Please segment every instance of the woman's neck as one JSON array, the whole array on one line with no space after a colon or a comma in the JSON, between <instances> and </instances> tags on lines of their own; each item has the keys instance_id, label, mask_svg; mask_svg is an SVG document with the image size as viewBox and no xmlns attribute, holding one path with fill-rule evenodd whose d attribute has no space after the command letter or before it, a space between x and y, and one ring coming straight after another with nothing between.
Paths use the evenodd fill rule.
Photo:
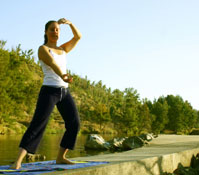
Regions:
<instances>
[{"instance_id":1,"label":"woman's neck","mask_svg":"<svg viewBox=\"0 0 199 175\"><path fill-rule=\"evenodd\" d=\"M44 44L47 46L51 48L57 48L57 43L47 42L49 43Z\"/></svg>"}]
</instances>

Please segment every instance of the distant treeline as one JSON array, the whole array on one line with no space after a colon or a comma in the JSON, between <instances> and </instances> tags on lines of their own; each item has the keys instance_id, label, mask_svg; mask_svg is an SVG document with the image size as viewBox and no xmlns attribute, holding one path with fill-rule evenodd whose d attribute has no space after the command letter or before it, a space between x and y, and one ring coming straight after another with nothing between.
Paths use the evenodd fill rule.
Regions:
<instances>
[{"instance_id":1,"label":"distant treeline","mask_svg":"<svg viewBox=\"0 0 199 175\"><path fill-rule=\"evenodd\" d=\"M141 100L137 91L132 88L127 88L123 91L116 89L107 88L101 81L97 82L92 82L86 78L88 77L83 78L77 75L73 74L74 82L70 85L70 89L75 100L78 108L82 124L82 132L103 132L109 129L119 133L136 135L145 132L152 132L157 134L166 130L172 131L176 133L189 133L192 128L199 128L199 112L192 108L191 104L187 101L184 101L182 97L172 95L162 96L152 102L147 99ZM43 74L39 65L39 63L35 63L32 50L24 51L20 50L20 45L14 49L10 50L5 49L6 41L0 41L0 131L2 127L16 128L16 123L20 123L20 127L25 129L33 115L38 95L42 82ZM62 120L57 110L55 109L51 117L54 123L60 123Z\"/></svg>"}]
</instances>

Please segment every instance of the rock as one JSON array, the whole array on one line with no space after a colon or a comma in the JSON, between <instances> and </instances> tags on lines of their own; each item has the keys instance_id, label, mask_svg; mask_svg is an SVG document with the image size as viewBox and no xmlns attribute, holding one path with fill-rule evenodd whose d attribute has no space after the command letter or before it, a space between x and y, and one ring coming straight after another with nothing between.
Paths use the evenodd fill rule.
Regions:
<instances>
[{"instance_id":1,"label":"rock","mask_svg":"<svg viewBox=\"0 0 199 175\"><path fill-rule=\"evenodd\" d=\"M154 138L157 138L158 136L158 134L152 134Z\"/></svg>"},{"instance_id":2,"label":"rock","mask_svg":"<svg viewBox=\"0 0 199 175\"><path fill-rule=\"evenodd\" d=\"M133 137L128 137L128 138L124 140L122 146L124 147L121 149L125 150L129 150L141 147L144 145L145 145L145 141L141 138L137 136L131 136Z\"/></svg>"},{"instance_id":3,"label":"rock","mask_svg":"<svg viewBox=\"0 0 199 175\"><path fill-rule=\"evenodd\" d=\"M146 141L148 141L148 142L153 140L154 138L154 136L153 135L148 133L149 134L143 134L139 136L141 138Z\"/></svg>"},{"instance_id":4,"label":"rock","mask_svg":"<svg viewBox=\"0 0 199 175\"><path fill-rule=\"evenodd\" d=\"M177 175L198 175L199 173L199 169L195 169L191 167L184 167L180 162L178 166L178 167L173 173Z\"/></svg>"},{"instance_id":5,"label":"rock","mask_svg":"<svg viewBox=\"0 0 199 175\"><path fill-rule=\"evenodd\" d=\"M99 135L95 134L92 134L88 135L85 145L85 149L89 149L100 150L108 150L110 148L110 144L108 142L104 142L106 141Z\"/></svg>"},{"instance_id":6,"label":"rock","mask_svg":"<svg viewBox=\"0 0 199 175\"><path fill-rule=\"evenodd\" d=\"M37 154L32 154L28 153L26 156L26 160L29 161L41 160L45 160L46 158L46 156L45 155Z\"/></svg>"},{"instance_id":7,"label":"rock","mask_svg":"<svg viewBox=\"0 0 199 175\"><path fill-rule=\"evenodd\" d=\"M115 138L107 142L99 135L95 134L91 134L89 135L88 136L85 145L85 149L102 150L120 151L130 150L133 149L141 147L148 143L148 141L151 141L154 137L154 135L152 134L143 134L140 136L136 136L119 138Z\"/></svg>"},{"instance_id":8,"label":"rock","mask_svg":"<svg viewBox=\"0 0 199 175\"><path fill-rule=\"evenodd\" d=\"M109 141L110 147L111 150L118 151L123 150L123 143L126 138L127 140L127 137L123 137L125 138L115 138Z\"/></svg>"},{"instance_id":9,"label":"rock","mask_svg":"<svg viewBox=\"0 0 199 175\"><path fill-rule=\"evenodd\" d=\"M191 167L195 169L197 169L195 168L199 169L199 152L195 157L193 154L191 161Z\"/></svg>"},{"instance_id":10,"label":"rock","mask_svg":"<svg viewBox=\"0 0 199 175\"><path fill-rule=\"evenodd\" d=\"M193 154L191 161L191 166L189 167L184 167L180 162L178 165L177 169L172 173L168 173L166 172L162 174L165 175L199 175L199 155L198 153L195 157Z\"/></svg>"},{"instance_id":11,"label":"rock","mask_svg":"<svg viewBox=\"0 0 199 175\"><path fill-rule=\"evenodd\" d=\"M5 130L4 126L0 124L0 135L4 135L5 134Z\"/></svg>"},{"instance_id":12,"label":"rock","mask_svg":"<svg viewBox=\"0 0 199 175\"><path fill-rule=\"evenodd\" d=\"M193 129L190 134L191 135L199 135L199 129Z\"/></svg>"}]
</instances>

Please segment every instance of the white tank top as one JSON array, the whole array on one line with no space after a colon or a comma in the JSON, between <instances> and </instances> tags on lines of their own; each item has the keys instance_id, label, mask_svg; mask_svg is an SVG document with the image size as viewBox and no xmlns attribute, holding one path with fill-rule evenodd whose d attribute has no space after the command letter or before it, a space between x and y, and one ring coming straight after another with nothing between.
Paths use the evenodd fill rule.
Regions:
<instances>
[{"instance_id":1,"label":"white tank top","mask_svg":"<svg viewBox=\"0 0 199 175\"><path fill-rule=\"evenodd\" d=\"M41 60L40 61L41 65L44 75L43 85L51 86L56 87L68 87L68 83L63 81L61 77L56 74L51 67L46 64ZM54 59L56 63L59 67L64 75L65 73L66 75L66 53L64 50L63 53L59 55L60 54L57 54L51 50L49 49L50 52Z\"/></svg>"}]
</instances>

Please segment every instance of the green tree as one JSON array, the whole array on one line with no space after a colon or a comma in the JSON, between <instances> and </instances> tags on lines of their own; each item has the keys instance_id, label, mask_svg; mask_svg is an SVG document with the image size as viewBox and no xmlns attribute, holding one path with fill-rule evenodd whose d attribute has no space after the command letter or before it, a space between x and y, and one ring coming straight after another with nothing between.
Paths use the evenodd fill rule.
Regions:
<instances>
[{"instance_id":1,"label":"green tree","mask_svg":"<svg viewBox=\"0 0 199 175\"><path fill-rule=\"evenodd\" d=\"M161 98L156 101L155 99L151 110L151 112L155 118L155 120L153 120L152 125L152 131L157 134L158 134L165 129L166 124L169 122L168 115L168 105L166 101L161 99Z\"/></svg>"},{"instance_id":2,"label":"green tree","mask_svg":"<svg viewBox=\"0 0 199 175\"><path fill-rule=\"evenodd\" d=\"M123 127L123 131L129 134L137 134L139 131L138 125L139 125L138 121L139 109L139 105L141 104L139 100L139 95L136 90L135 90L132 88L126 88L124 92L124 103L125 109L124 107L124 112L122 120Z\"/></svg>"},{"instance_id":3,"label":"green tree","mask_svg":"<svg viewBox=\"0 0 199 175\"><path fill-rule=\"evenodd\" d=\"M169 118L169 122L167 126L167 128L177 132L181 132L185 133L193 127L197 119L197 115L195 111L194 111L189 103L183 101L182 97L178 96L168 95L166 98L167 102L169 106L168 116Z\"/></svg>"},{"instance_id":4,"label":"green tree","mask_svg":"<svg viewBox=\"0 0 199 175\"><path fill-rule=\"evenodd\" d=\"M143 103L142 105L139 105L138 110L139 108L138 113L138 121L139 133L146 133L151 132L151 129L152 117L148 106L147 103Z\"/></svg>"}]
</instances>

